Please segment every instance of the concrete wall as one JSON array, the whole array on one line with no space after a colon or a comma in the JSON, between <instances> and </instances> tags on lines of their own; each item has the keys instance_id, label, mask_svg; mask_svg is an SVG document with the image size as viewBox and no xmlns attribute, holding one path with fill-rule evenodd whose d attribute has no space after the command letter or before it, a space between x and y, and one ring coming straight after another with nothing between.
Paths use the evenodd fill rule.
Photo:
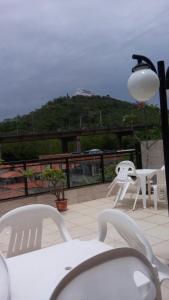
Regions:
<instances>
[{"instance_id":1,"label":"concrete wall","mask_svg":"<svg viewBox=\"0 0 169 300\"><path fill-rule=\"evenodd\" d=\"M142 141L141 144L142 163L142 167L145 168L160 168L164 165L163 146L162 140L152 140L148 141Z\"/></svg>"}]
</instances>

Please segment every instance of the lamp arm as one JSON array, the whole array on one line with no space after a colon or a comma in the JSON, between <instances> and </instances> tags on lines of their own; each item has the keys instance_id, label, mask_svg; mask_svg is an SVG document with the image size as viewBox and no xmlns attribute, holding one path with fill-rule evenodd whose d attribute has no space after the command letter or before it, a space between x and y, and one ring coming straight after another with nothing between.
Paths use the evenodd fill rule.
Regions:
<instances>
[{"instance_id":1,"label":"lamp arm","mask_svg":"<svg viewBox=\"0 0 169 300\"><path fill-rule=\"evenodd\" d=\"M143 61L145 62L150 66L151 70L155 72L156 74L157 72L157 71L154 65L150 59L145 56L141 55L134 54L133 53L132 58L137 60L139 64L140 63Z\"/></svg>"}]
</instances>

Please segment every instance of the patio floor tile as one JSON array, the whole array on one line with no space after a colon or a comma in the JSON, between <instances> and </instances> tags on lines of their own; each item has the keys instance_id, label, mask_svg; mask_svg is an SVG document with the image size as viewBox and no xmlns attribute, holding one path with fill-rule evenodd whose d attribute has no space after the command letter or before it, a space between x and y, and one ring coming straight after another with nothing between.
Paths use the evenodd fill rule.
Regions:
<instances>
[{"instance_id":1,"label":"patio floor tile","mask_svg":"<svg viewBox=\"0 0 169 300\"><path fill-rule=\"evenodd\" d=\"M155 227L158 226L154 223L147 222L147 218L143 219L139 219L135 220L138 225L144 230L147 230Z\"/></svg>"},{"instance_id":2,"label":"patio floor tile","mask_svg":"<svg viewBox=\"0 0 169 300\"><path fill-rule=\"evenodd\" d=\"M162 300L168 300L169 298L169 289L168 289L164 286L162 284L161 292L162 290Z\"/></svg>"},{"instance_id":3,"label":"patio floor tile","mask_svg":"<svg viewBox=\"0 0 169 300\"><path fill-rule=\"evenodd\" d=\"M153 228L147 230L146 232L150 235L156 237L165 241L165 240L169 240L169 228L166 227L166 225L160 225L158 226L157 226Z\"/></svg>"},{"instance_id":4,"label":"patio floor tile","mask_svg":"<svg viewBox=\"0 0 169 300\"><path fill-rule=\"evenodd\" d=\"M160 224L158 225L162 224L166 224L168 223L169 225L169 217L161 215L155 214L155 215L148 217L146 217L146 222L154 223L155 224Z\"/></svg>"},{"instance_id":5,"label":"patio floor tile","mask_svg":"<svg viewBox=\"0 0 169 300\"><path fill-rule=\"evenodd\" d=\"M149 242L151 246L161 243L163 240L149 235L149 233L148 235L146 231L145 230L145 235Z\"/></svg>"},{"instance_id":6,"label":"patio floor tile","mask_svg":"<svg viewBox=\"0 0 169 300\"><path fill-rule=\"evenodd\" d=\"M127 213L131 216L129 217L132 217L134 219L144 219L148 217L153 216L153 214L150 210L149 212L148 209L142 209L133 211L132 210Z\"/></svg>"},{"instance_id":7,"label":"patio floor tile","mask_svg":"<svg viewBox=\"0 0 169 300\"><path fill-rule=\"evenodd\" d=\"M165 260L167 260L169 264L169 241L164 241L162 242L152 246L153 247L153 251L155 254L156 255L164 259Z\"/></svg>"}]
</instances>

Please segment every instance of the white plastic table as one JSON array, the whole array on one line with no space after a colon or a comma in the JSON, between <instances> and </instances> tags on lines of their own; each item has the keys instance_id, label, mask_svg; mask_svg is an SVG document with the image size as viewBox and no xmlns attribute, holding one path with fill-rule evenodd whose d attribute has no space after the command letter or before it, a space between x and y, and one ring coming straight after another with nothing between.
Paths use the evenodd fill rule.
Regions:
<instances>
[{"instance_id":1,"label":"white plastic table","mask_svg":"<svg viewBox=\"0 0 169 300\"><path fill-rule=\"evenodd\" d=\"M73 241L66 242L46 248L41 249L6 259L9 271L11 282L11 300L45 300L49 299L54 289L61 279L66 275L70 268L73 268L90 257L113 248L101 242L94 240L89 241L71 240Z\"/></svg>"},{"instance_id":2,"label":"white plastic table","mask_svg":"<svg viewBox=\"0 0 169 300\"><path fill-rule=\"evenodd\" d=\"M143 204L143 208L146 208L146 177L157 171L157 169L137 169L136 172L137 176L140 178L141 188L142 196Z\"/></svg>"}]
</instances>

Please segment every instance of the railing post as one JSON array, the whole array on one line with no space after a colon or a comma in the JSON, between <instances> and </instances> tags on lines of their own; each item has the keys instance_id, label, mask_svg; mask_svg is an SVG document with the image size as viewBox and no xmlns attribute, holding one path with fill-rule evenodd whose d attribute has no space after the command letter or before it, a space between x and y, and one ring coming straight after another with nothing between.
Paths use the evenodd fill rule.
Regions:
<instances>
[{"instance_id":1,"label":"railing post","mask_svg":"<svg viewBox=\"0 0 169 300\"><path fill-rule=\"evenodd\" d=\"M69 160L70 159L66 158L66 169L67 183L67 187L70 188L70 171L69 164Z\"/></svg>"},{"instance_id":2,"label":"railing post","mask_svg":"<svg viewBox=\"0 0 169 300\"><path fill-rule=\"evenodd\" d=\"M28 185L27 178L28 177L24 176L24 186L25 192L25 196L28 196ZM26 171L26 161L25 163L24 161L23 166L24 171Z\"/></svg>"},{"instance_id":3,"label":"railing post","mask_svg":"<svg viewBox=\"0 0 169 300\"><path fill-rule=\"evenodd\" d=\"M142 169L142 162L141 147L139 142L135 144L136 156L136 165L138 169Z\"/></svg>"},{"instance_id":4,"label":"railing post","mask_svg":"<svg viewBox=\"0 0 169 300\"><path fill-rule=\"evenodd\" d=\"M101 168L102 180L103 184L105 182L105 178L104 167L104 158L102 153L101 156Z\"/></svg>"}]
</instances>

